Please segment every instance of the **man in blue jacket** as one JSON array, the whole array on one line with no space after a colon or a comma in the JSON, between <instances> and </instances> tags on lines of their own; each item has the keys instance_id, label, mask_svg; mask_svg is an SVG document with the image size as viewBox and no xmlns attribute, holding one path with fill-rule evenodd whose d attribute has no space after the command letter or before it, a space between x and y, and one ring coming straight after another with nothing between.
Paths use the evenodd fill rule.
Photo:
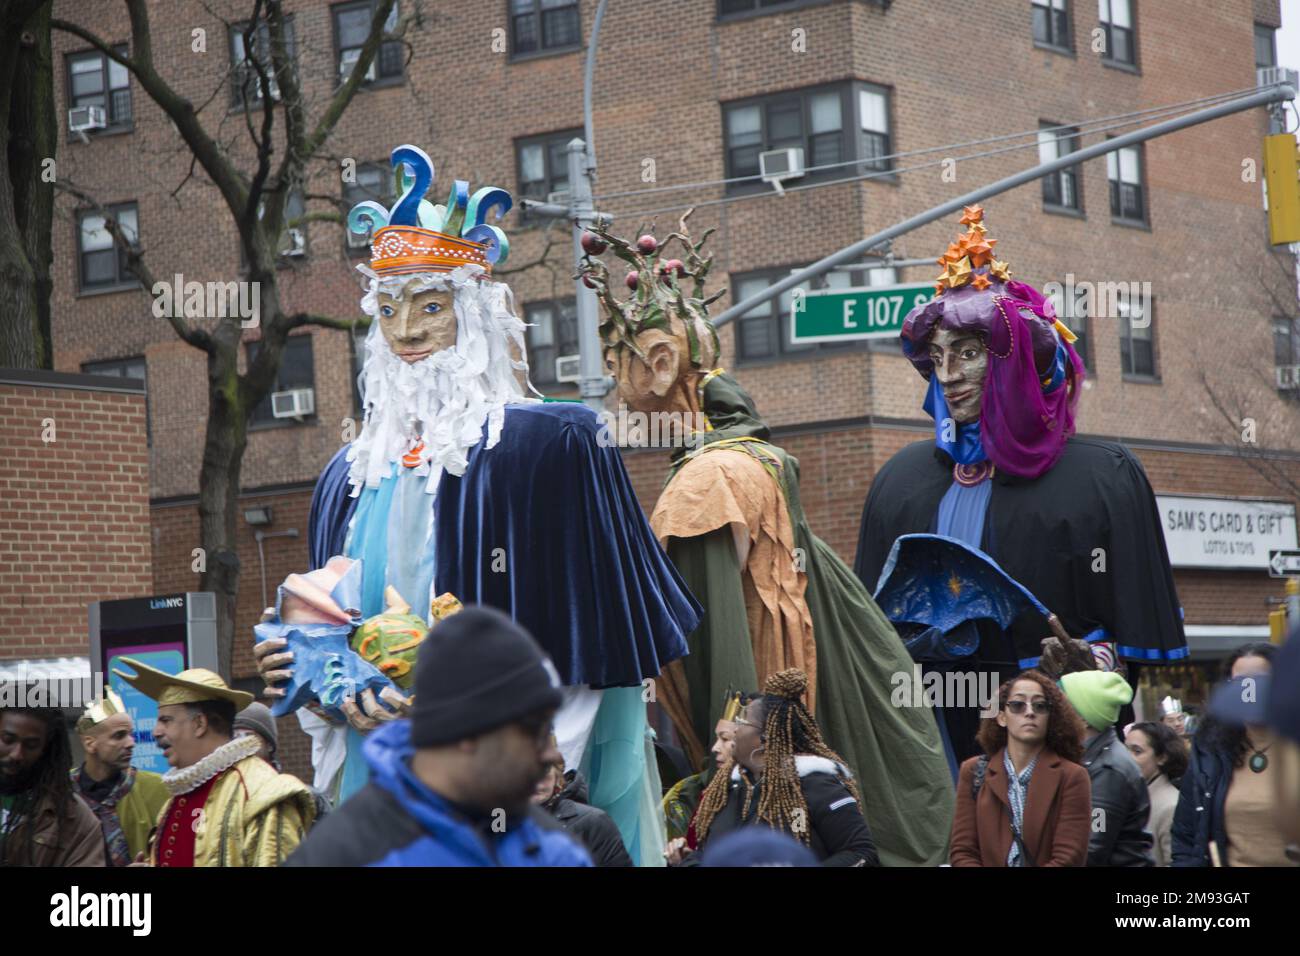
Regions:
<instances>
[{"instance_id":1,"label":"man in blue jacket","mask_svg":"<svg viewBox=\"0 0 1300 956\"><path fill-rule=\"evenodd\" d=\"M529 802L536 785L559 755L551 740L551 720L561 701L559 675L534 640L506 616L488 608L469 608L437 625L421 645L416 670L415 699L411 720L394 721L369 735L363 749L370 768L370 782L318 825L285 864L292 866L591 866L589 854Z\"/></svg>"}]
</instances>

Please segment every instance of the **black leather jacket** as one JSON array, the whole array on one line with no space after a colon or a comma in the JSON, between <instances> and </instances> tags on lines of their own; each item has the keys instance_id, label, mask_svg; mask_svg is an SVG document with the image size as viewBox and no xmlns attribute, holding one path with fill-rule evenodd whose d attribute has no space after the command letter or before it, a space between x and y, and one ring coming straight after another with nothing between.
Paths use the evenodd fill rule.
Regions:
<instances>
[{"instance_id":1,"label":"black leather jacket","mask_svg":"<svg viewBox=\"0 0 1300 956\"><path fill-rule=\"evenodd\" d=\"M596 867L630 867L634 864L624 844L618 827L605 812L588 804L588 787L581 773L572 770L565 773L565 787L545 805L562 827L586 847Z\"/></svg>"},{"instance_id":2,"label":"black leather jacket","mask_svg":"<svg viewBox=\"0 0 1300 956\"><path fill-rule=\"evenodd\" d=\"M1146 784L1136 763L1111 727L1102 732L1086 746L1082 761L1091 779L1092 822L1087 861L1089 867L1105 866L1144 867L1154 866L1153 837L1148 827L1150 804Z\"/></svg>"}]
</instances>

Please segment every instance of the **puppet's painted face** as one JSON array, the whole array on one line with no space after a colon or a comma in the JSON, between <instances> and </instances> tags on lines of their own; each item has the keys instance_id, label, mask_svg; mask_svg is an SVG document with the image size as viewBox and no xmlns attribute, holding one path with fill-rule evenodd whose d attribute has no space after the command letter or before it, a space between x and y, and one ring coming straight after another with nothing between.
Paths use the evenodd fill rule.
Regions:
<instances>
[{"instance_id":1,"label":"puppet's painted face","mask_svg":"<svg viewBox=\"0 0 1300 956\"><path fill-rule=\"evenodd\" d=\"M988 365L987 349L979 337L969 332L951 330L940 327L934 333L927 349L952 417L959 425L975 421L980 417L981 401Z\"/></svg>"},{"instance_id":2,"label":"puppet's painted face","mask_svg":"<svg viewBox=\"0 0 1300 956\"><path fill-rule=\"evenodd\" d=\"M457 326L453 306L453 291L427 290L411 294L405 290L416 287L413 281L404 289L400 299L381 292L378 297L379 318L382 333L394 353L410 365L456 344Z\"/></svg>"}]
</instances>

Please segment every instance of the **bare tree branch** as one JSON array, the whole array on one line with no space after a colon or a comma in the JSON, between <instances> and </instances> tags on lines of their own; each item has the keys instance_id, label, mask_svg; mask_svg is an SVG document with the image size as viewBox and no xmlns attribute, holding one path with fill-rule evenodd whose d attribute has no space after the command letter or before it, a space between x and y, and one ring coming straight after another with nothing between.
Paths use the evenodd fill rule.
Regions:
<instances>
[{"instance_id":1,"label":"bare tree branch","mask_svg":"<svg viewBox=\"0 0 1300 956\"><path fill-rule=\"evenodd\" d=\"M149 95L170 118L217 188L231 211L237 215L246 201L247 188L241 174L200 123L191 103L176 93L157 73L153 64L149 20L144 0L126 0L132 26L132 56L123 55L91 31L68 21L55 18L51 22L53 28L78 37L114 61L128 69Z\"/></svg>"},{"instance_id":2,"label":"bare tree branch","mask_svg":"<svg viewBox=\"0 0 1300 956\"><path fill-rule=\"evenodd\" d=\"M346 331L353 331L357 329L368 329L372 320L368 314L352 319L343 319L312 313L299 312L287 318L289 329L310 325Z\"/></svg>"}]
</instances>

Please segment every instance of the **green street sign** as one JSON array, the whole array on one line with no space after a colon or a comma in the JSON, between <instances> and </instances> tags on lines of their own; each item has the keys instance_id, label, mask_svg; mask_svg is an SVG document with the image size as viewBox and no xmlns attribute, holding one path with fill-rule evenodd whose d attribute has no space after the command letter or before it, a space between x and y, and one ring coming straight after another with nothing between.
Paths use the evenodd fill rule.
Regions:
<instances>
[{"instance_id":1,"label":"green street sign","mask_svg":"<svg viewBox=\"0 0 1300 956\"><path fill-rule=\"evenodd\" d=\"M880 287L795 291L792 301L792 344L898 337L907 314L917 306L926 304L934 298L934 283L914 283Z\"/></svg>"}]
</instances>

